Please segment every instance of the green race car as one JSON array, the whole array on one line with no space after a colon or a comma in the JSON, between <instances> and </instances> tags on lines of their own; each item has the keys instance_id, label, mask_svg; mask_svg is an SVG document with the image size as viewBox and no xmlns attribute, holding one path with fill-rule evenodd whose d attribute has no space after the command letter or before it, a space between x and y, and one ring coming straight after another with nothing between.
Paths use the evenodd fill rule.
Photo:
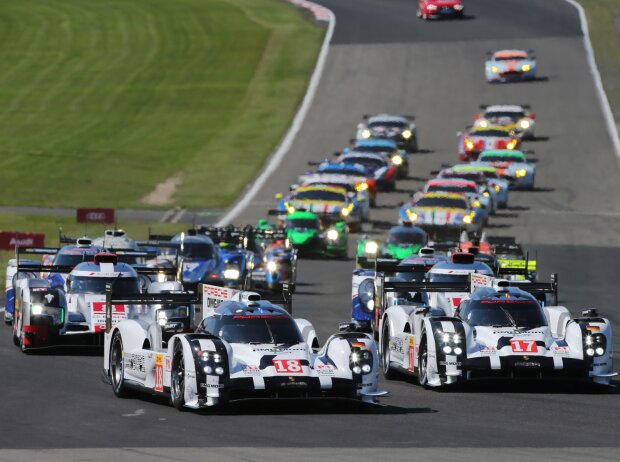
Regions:
<instances>
[{"instance_id":1,"label":"green race car","mask_svg":"<svg viewBox=\"0 0 620 462\"><path fill-rule=\"evenodd\" d=\"M347 251L348 233L346 224L342 221L332 223L324 227L318 217L313 213L305 211L297 211L287 216L284 224L290 244L297 249L300 256L323 256L335 258L347 258Z\"/></svg>"},{"instance_id":2,"label":"green race car","mask_svg":"<svg viewBox=\"0 0 620 462\"><path fill-rule=\"evenodd\" d=\"M394 226L388 233L385 243L381 244L379 241L370 239L367 237L358 241L356 258L358 267L363 268L369 268L374 265L374 260L378 257L387 257L401 260L411 255L418 253L421 248L426 246L428 242L428 235L422 228L411 226Z\"/></svg>"}]
</instances>

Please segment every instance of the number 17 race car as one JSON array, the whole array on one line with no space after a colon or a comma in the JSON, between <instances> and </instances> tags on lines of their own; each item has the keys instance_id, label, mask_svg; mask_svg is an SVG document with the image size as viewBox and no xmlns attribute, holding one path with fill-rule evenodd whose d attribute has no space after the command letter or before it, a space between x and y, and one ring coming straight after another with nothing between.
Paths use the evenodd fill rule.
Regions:
<instances>
[{"instance_id":1,"label":"number 17 race car","mask_svg":"<svg viewBox=\"0 0 620 462\"><path fill-rule=\"evenodd\" d=\"M391 292L400 294L397 304L392 303L382 313L380 325L380 343L384 376L391 380L396 370L416 376L422 386L440 387L476 379L494 378L521 379L555 378L570 379L609 385L611 378L617 374L612 371L612 339L610 322L592 310L585 310L580 317L572 318L566 307L541 304L534 295L558 290L554 280L550 283L511 282L471 273L468 285L472 293L461 301L454 315L428 304L428 293L465 290L454 283L412 282L382 282L381 299Z\"/></svg>"},{"instance_id":2,"label":"number 17 race car","mask_svg":"<svg viewBox=\"0 0 620 462\"><path fill-rule=\"evenodd\" d=\"M157 395L168 395L176 408L207 408L246 398L278 398L345 397L371 403L384 392L377 391L378 371L378 355L374 340L366 334L345 332L332 335L320 350L314 328L308 321L294 318L283 308L261 298L260 294L207 285L202 285L202 304L205 316L193 334L189 328L195 307L201 301L193 294L170 291L116 299L108 294L103 377L112 387L115 394L120 397L133 389ZM113 306L127 305L128 318L112 327L111 320Z\"/></svg>"}]
</instances>

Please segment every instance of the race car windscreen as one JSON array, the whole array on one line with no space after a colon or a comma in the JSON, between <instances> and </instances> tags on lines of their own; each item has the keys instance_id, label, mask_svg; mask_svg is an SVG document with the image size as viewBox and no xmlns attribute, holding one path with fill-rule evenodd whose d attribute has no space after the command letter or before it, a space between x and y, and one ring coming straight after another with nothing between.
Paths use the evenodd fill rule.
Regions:
<instances>
[{"instance_id":1,"label":"race car windscreen","mask_svg":"<svg viewBox=\"0 0 620 462\"><path fill-rule=\"evenodd\" d=\"M76 276L71 276L70 293L93 294L104 294L106 290L106 283L112 283L112 296L123 296L137 294L140 292L138 279L135 277L122 277L118 278L112 277L108 278L100 277Z\"/></svg>"},{"instance_id":2,"label":"race car windscreen","mask_svg":"<svg viewBox=\"0 0 620 462\"><path fill-rule=\"evenodd\" d=\"M485 162L510 162L525 163L525 159L521 156L513 156L493 155L483 155L480 157L480 161Z\"/></svg>"},{"instance_id":3,"label":"race car windscreen","mask_svg":"<svg viewBox=\"0 0 620 462\"><path fill-rule=\"evenodd\" d=\"M421 244L425 244L427 240L426 234L422 232L417 232L414 230L409 230L407 231L397 231L388 233L387 242L391 244L401 245L405 244L408 245Z\"/></svg>"},{"instance_id":4,"label":"race car windscreen","mask_svg":"<svg viewBox=\"0 0 620 462\"><path fill-rule=\"evenodd\" d=\"M395 149L396 148L387 146L376 145L374 146L356 146L355 149L357 151L372 153L391 153L395 151Z\"/></svg>"},{"instance_id":5,"label":"race car windscreen","mask_svg":"<svg viewBox=\"0 0 620 462\"><path fill-rule=\"evenodd\" d=\"M497 298L499 299L473 300L464 306L459 312L459 317L467 322L472 326L516 327L529 329L548 326L543 312L539 304L533 300L523 299Z\"/></svg>"},{"instance_id":6,"label":"race car windscreen","mask_svg":"<svg viewBox=\"0 0 620 462\"><path fill-rule=\"evenodd\" d=\"M427 192L436 192L457 193L476 193L477 189L475 185L430 185L427 190Z\"/></svg>"},{"instance_id":7,"label":"race car windscreen","mask_svg":"<svg viewBox=\"0 0 620 462\"><path fill-rule=\"evenodd\" d=\"M217 336L230 343L263 344L292 345L302 343L303 339L299 330L293 319L285 315L236 315L232 316L224 316L220 318L212 318L207 321L206 330L212 334Z\"/></svg>"},{"instance_id":8,"label":"race car windscreen","mask_svg":"<svg viewBox=\"0 0 620 462\"><path fill-rule=\"evenodd\" d=\"M381 128L398 128L403 129L407 128L407 124L403 121L374 121L370 123L369 122L368 127L372 129Z\"/></svg>"},{"instance_id":9,"label":"race car windscreen","mask_svg":"<svg viewBox=\"0 0 620 462\"><path fill-rule=\"evenodd\" d=\"M300 191L295 194L294 199L297 200L319 201L340 202L346 202L346 196L342 193L334 191L324 190L309 190L307 191Z\"/></svg>"},{"instance_id":10,"label":"race car windscreen","mask_svg":"<svg viewBox=\"0 0 620 462\"><path fill-rule=\"evenodd\" d=\"M492 121L504 119L509 119L514 122L524 117L525 116L524 112L499 111L495 112L487 112L484 117Z\"/></svg>"},{"instance_id":11,"label":"race car windscreen","mask_svg":"<svg viewBox=\"0 0 620 462\"><path fill-rule=\"evenodd\" d=\"M95 253L88 253L84 252L76 253L66 253L62 252L58 253L54 260L54 265L61 266L67 266L74 267L80 263L85 262L90 262L94 261Z\"/></svg>"},{"instance_id":12,"label":"race car windscreen","mask_svg":"<svg viewBox=\"0 0 620 462\"><path fill-rule=\"evenodd\" d=\"M320 229L320 224L317 219L290 219L286 221L286 228L291 229Z\"/></svg>"},{"instance_id":13,"label":"race car windscreen","mask_svg":"<svg viewBox=\"0 0 620 462\"><path fill-rule=\"evenodd\" d=\"M415 203L415 207L437 207L446 208L463 209L467 209L467 204L466 200L460 198L440 197L423 197Z\"/></svg>"},{"instance_id":14,"label":"race car windscreen","mask_svg":"<svg viewBox=\"0 0 620 462\"><path fill-rule=\"evenodd\" d=\"M502 130L488 129L486 130L477 130L471 133L471 136L478 137L498 137L509 138L510 134Z\"/></svg>"},{"instance_id":15,"label":"race car windscreen","mask_svg":"<svg viewBox=\"0 0 620 462\"><path fill-rule=\"evenodd\" d=\"M213 246L208 243L199 243L195 242L189 243L185 242L181 247L181 253L183 257L191 259L203 259L205 260L213 258L214 254ZM175 254L174 252L170 252L171 254Z\"/></svg>"},{"instance_id":16,"label":"race car windscreen","mask_svg":"<svg viewBox=\"0 0 620 462\"><path fill-rule=\"evenodd\" d=\"M387 161L379 157L371 156L373 157L355 156L348 156L342 160L347 163L358 164L375 168L379 168L387 165Z\"/></svg>"},{"instance_id":17,"label":"race car windscreen","mask_svg":"<svg viewBox=\"0 0 620 462\"><path fill-rule=\"evenodd\" d=\"M439 273L431 273L429 278L430 282L451 283L462 283L466 284L469 280L469 274L451 274Z\"/></svg>"}]
</instances>

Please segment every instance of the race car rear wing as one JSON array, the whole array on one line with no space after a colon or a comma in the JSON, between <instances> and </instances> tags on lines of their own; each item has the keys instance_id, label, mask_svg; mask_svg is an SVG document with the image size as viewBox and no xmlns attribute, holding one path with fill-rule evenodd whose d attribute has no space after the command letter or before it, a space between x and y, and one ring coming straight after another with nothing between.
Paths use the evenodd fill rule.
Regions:
<instances>
[{"instance_id":1,"label":"race car rear wing","mask_svg":"<svg viewBox=\"0 0 620 462\"><path fill-rule=\"evenodd\" d=\"M114 297L112 294L112 283L107 283L106 288L105 332L109 333L112 327L113 305L177 305L181 306L190 305L198 305L201 303L200 294L181 292L127 295L120 297Z\"/></svg>"},{"instance_id":2,"label":"race car rear wing","mask_svg":"<svg viewBox=\"0 0 620 462\"><path fill-rule=\"evenodd\" d=\"M247 291L205 284L201 285L202 304L206 312L213 309L223 302L228 301L237 301L246 303L252 301L265 300L275 304L283 306L292 315L292 303L293 285L285 283L282 286L282 292L279 294L271 292L251 291Z\"/></svg>"},{"instance_id":3,"label":"race car rear wing","mask_svg":"<svg viewBox=\"0 0 620 462\"><path fill-rule=\"evenodd\" d=\"M402 260L382 258L377 258L375 261L375 273L382 273L387 276L397 273L410 273L415 272L426 273L430 268L430 266L419 264L403 264Z\"/></svg>"},{"instance_id":4,"label":"race car rear wing","mask_svg":"<svg viewBox=\"0 0 620 462\"><path fill-rule=\"evenodd\" d=\"M151 260L158 256L157 252L153 251L146 251L130 249L124 249L106 248L106 251L116 254L119 258L119 261L121 261L123 257L128 257L143 258Z\"/></svg>"},{"instance_id":5,"label":"race car rear wing","mask_svg":"<svg viewBox=\"0 0 620 462\"><path fill-rule=\"evenodd\" d=\"M47 255L56 255L60 249L51 247L22 247L16 246L15 250L16 260L16 271L19 272L37 273L35 272L66 273L70 273L73 268L72 266L46 265L29 260L25 262L21 262L20 255L38 255L42 256Z\"/></svg>"}]
</instances>

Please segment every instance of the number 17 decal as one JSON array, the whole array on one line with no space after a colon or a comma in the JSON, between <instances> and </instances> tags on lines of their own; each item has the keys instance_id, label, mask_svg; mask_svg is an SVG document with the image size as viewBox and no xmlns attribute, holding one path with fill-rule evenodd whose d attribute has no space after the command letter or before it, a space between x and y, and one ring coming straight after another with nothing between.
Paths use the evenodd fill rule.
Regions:
<instances>
[{"instance_id":1,"label":"number 17 decal","mask_svg":"<svg viewBox=\"0 0 620 462\"><path fill-rule=\"evenodd\" d=\"M536 353L537 349L536 340L514 340L514 339L510 341L513 352L530 353Z\"/></svg>"},{"instance_id":2,"label":"number 17 decal","mask_svg":"<svg viewBox=\"0 0 620 462\"><path fill-rule=\"evenodd\" d=\"M301 361L296 359L290 360L278 360L274 359L273 362L275 369L277 373L289 373L298 374L303 372L302 369Z\"/></svg>"}]
</instances>

